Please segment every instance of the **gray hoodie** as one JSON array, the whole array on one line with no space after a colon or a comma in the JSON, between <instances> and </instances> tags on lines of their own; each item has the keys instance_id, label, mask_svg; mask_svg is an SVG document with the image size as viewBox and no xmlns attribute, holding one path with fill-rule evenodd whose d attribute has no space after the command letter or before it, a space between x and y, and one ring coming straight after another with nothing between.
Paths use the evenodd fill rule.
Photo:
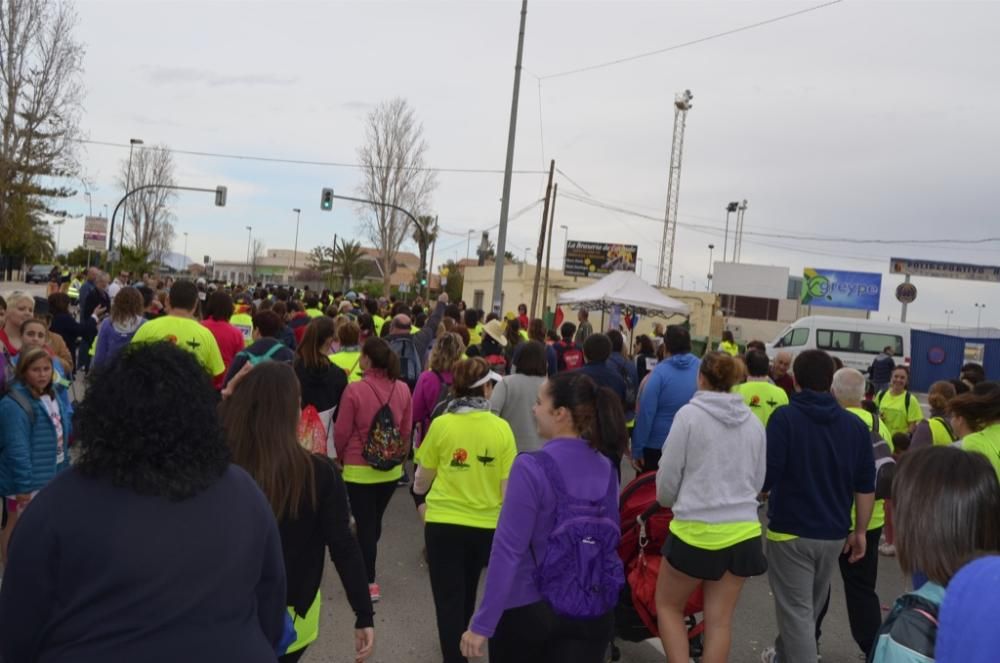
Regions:
<instances>
[{"instance_id":1,"label":"gray hoodie","mask_svg":"<svg viewBox=\"0 0 1000 663\"><path fill-rule=\"evenodd\" d=\"M664 445L656 479L658 503L672 509L677 520L714 523L752 522L757 520L757 496L764 483L766 471L766 439L764 427L745 404L740 394L703 391L697 391L692 400L677 412Z\"/></svg>"}]
</instances>

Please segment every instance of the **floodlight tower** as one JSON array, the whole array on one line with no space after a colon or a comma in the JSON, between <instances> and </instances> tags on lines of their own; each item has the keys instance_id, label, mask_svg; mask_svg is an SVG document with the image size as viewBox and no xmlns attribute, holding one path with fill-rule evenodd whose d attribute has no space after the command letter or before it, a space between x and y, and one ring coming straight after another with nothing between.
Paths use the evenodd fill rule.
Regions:
<instances>
[{"instance_id":1,"label":"floodlight tower","mask_svg":"<svg viewBox=\"0 0 1000 663\"><path fill-rule=\"evenodd\" d=\"M684 137L687 111L691 109L693 96L689 89L675 96L675 117L668 177L668 185L664 227L659 262L658 285L670 287L672 279L672 272L675 246L678 202Z\"/></svg>"}]
</instances>

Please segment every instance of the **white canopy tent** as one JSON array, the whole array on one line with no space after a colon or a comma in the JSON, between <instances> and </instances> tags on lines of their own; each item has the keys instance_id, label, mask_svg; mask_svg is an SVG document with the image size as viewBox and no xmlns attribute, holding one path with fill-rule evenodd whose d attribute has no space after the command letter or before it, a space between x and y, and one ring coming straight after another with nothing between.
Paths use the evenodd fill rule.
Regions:
<instances>
[{"instance_id":1,"label":"white canopy tent","mask_svg":"<svg viewBox=\"0 0 1000 663\"><path fill-rule=\"evenodd\" d=\"M668 317L674 314L689 315L690 309L686 304L662 293L648 284L632 271L615 271L597 282L584 287L559 294L556 303L577 308L585 308L592 310L610 311L616 305L620 305L623 313L633 312L643 316L657 316Z\"/></svg>"}]
</instances>

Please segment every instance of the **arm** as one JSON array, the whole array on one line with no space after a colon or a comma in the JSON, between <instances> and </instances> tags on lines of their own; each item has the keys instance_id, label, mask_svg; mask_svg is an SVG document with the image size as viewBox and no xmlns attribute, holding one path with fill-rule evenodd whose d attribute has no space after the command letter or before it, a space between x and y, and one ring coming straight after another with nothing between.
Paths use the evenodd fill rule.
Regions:
<instances>
[{"instance_id":1,"label":"arm","mask_svg":"<svg viewBox=\"0 0 1000 663\"><path fill-rule=\"evenodd\" d=\"M436 476L436 469L428 468L422 465L417 465L416 467L413 492L418 495L426 495L429 491Z\"/></svg>"},{"instance_id":2,"label":"arm","mask_svg":"<svg viewBox=\"0 0 1000 663\"><path fill-rule=\"evenodd\" d=\"M919 449L929 447L933 445L933 435L931 430L929 421L923 420L917 424L913 432L910 447L911 452ZM888 441L891 443L891 439Z\"/></svg>"},{"instance_id":3,"label":"arm","mask_svg":"<svg viewBox=\"0 0 1000 663\"><path fill-rule=\"evenodd\" d=\"M334 431L334 440L338 460L343 463L348 444L355 431L355 418L356 412L355 393L356 389L350 384L345 390L341 398L336 414L336 421Z\"/></svg>"},{"instance_id":4,"label":"arm","mask_svg":"<svg viewBox=\"0 0 1000 663\"><path fill-rule=\"evenodd\" d=\"M676 502L682 482L686 461L686 449L690 435L686 412L686 407L682 407L677 414L662 448L662 457L656 476L656 496L659 504L666 507L670 507Z\"/></svg>"},{"instance_id":5,"label":"arm","mask_svg":"<svg viewBox=\"0 0 1000 663\"><path fill-rule=\"evenodd\" d=\"M285 569L280 537L276 523L269 510L265 513L267 530L265 539L261 571L255 590L257 601L257 613L261 628L271 646L276 647L281 640L284 632L286 585ZM263 503L263 495L259 493L259 500Z\"/></svg>"},{"instance_id":6,"label":"arm","mask_svg":"<svg viewBox=\"0 0 1000 663\"><path fill-rule=\"evenodd\" d=\"M447 295L443 294L439 299L433 312L427 320L423 328L411 337L422 363L427 350L437 331L438 326L443 317L447 301Z\"/></svg>"},{"instance_id":7,"label":"arm","mask_svg":"<svg viewBox=\"0 0 1000 663\"><path fill-rule=\"evenodd\" d=\"M29 417L12 398L8 397L0 401L0 419L3 423L0 427L0 440L12 467L12 475L16 495L30 493L32 481L32 467L30 447L30 438L31 430Z\"/></svg>"},{"instance_id":8,"label":"arm","mask_svg":"<svg viewBox=\"0 0 1000 663\"><path fill-rule=\"evenodd\" d=\"M487 573L483 599L469 626L469 630L481 636L491 637L506 606L511 582L522 559L530 554L529 549L538 513L540 496L527 468L527 463L536 464L535 460L526 454L517 458L512 469L505 498L494 537ZM616 507L611 513L617 513Z\"/></svg>"},{"instance_id":9,"label":"arm","mask_svg":"<svg viewBox=\"0 0 1000 663\"><path fill-rule=\"evenodd\" d=\"M238 353L234 358L225 376L222 384L225 388L233 378L243 367L247 362L246 357Z\"/></svg>"},{"instance_id":10,"label":"arm","mask_svg":"<svg viewBox=\"0 0 1000 663\"><path fill-rule=\"evenodd\" d=\"M436 373L432 371L426 371L420 375L413 394L413 418L416 424L422 424L429 418L437 392L440 388L440 381ZM422 433L426 435L426 429ZM432 397L432 391L435 391Z\"/></svg>"},{"instance_id":11,"label":"arm","mask_svg":"<svg viewBox=\"0 0 1000 663\"><path fill-rule=\"evenodd\" d=\"M338 472L329 467L322 470L330 482L330 488L325 495L320 505L320 522L330 554L352 609L356 615L355 629L373 627L373 610L367 586L365 569L360 547L357 540L350 530L350 510L345 486ZM321 460L313 462L326 462Z\"/></svg>"}]
</instances>

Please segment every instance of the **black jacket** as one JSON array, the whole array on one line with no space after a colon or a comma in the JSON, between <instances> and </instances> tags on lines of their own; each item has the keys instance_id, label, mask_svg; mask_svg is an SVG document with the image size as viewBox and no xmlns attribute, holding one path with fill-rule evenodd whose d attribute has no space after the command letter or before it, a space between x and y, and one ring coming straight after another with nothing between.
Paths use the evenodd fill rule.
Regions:
<instances>
[{"instance_id":1,"label":"black jacket","mask_svg":"<svg viewBox=\"0 0 1000 663\"><path fill-rule=\"evenodd\" d=\"M319 412L323 412L339 405L340 399L348 383L345 371L329 362L321 368L307 369L300 361L296 361L294 365L295 372L299 380L301 392L301 403L303 408L312 404Z\"/></svg>"},{"instance_id":2,"label":"black jacket","mask_svg":"<svg viewBox=\"0 0 1000 663\"><path fill-rule=\"evenodd\" d=\"M277 345L282 346L270 356L270 360L291 363L295 356L292 350L288 349L282 342L274 338L265 337L258 340L235 356L225 377L223 387L239 372L248 360L248 355L263 357L273 347Z\"/></svg>"},{"instance_id":3,"label":"black jacket","mask_svg":"<svg viewBox=\"0 0 1000 663\"><path fill-rule=\"evenodd\" d=\"M103 479L89 478L72 468L60 474L39 493L16 525L0 598L0 658L9 663L44 660L48 663L214 663L221 661L272 663L284 627L286 583L279 531L269 505L253 480L244 470L232 465L211 486L193 497L177 501L164 497L141 495Z\"/></svg>"},{"instance_id":4,"label":"black jacket","mask_svg":"<svg viewBox=\"0 0 1000 663\"><path fill-rule=\"evenodd\" d=\"M318 455L310 455L313 462L316 493L316 507L312 508L304 497L297 519L282 518L279 523L287 580L287 603L301 616L305 616L320 587L324 566L324 552L328 549L350 604L356 616L355 628L373 627L373 610L367 583L367 575L359 545L349 526L350 511L345 484L330 460Z\"/></svg>"}]
</instances>

